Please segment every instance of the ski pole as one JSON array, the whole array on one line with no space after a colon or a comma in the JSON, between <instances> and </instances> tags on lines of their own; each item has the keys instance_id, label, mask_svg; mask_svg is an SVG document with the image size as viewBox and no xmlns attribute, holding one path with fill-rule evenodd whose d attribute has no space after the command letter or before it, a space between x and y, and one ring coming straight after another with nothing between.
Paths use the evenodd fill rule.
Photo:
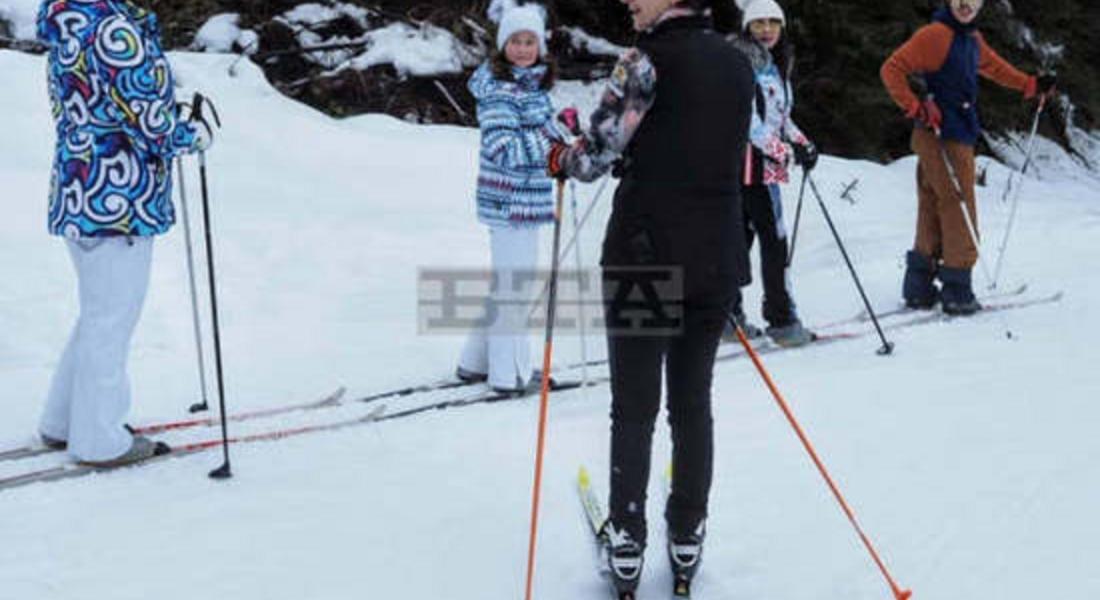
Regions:
<instances>
[{"instance_id":1,"label":"ski pole","mask_svg":"<svg viewBox=\"0 0 1100 600\"><path fill-rule=\"evenodd\" d=\"M726 316L734 328L737 336L775 400L831 491L888 584L896 600L906 600L912 596L911 590L903 590L891 575L869 538L858 523L855 513L843 496L787 403L755 350L731 313Z\"/></svg>"},{"instance_id":2,"label":"ski pole","mask_svg":"<svg viewBox=\"0 0 1100 600\"><path fill-rule=\"evenodd\" d=\"M1010 174L1009 183L1005 191L1005 197L1012 191L1013 197L1010 208L1010 214L1001 243L998 249L998 255L995 265L993 276L989 289L996 289L1002 270L1004 257L1017 214L1021 190L1025 176L1031 163L1033 149L1041 115L1045 107L1047 98L1044 94L1040 99L1032 124L1024 162L1020 172L1020 177L1014 191L1011 186L1012 176Z\"/></svg>"},{"instance_id":3,"label":"ski pole","mask_svg":"<svg viewBox=\"0 0 1100 600\"><path fill-rule=\"evenodd\" d=\"M579 233L583 228L593 213L595 207L599 202L611 176L607 175L602 181L580 220L579 225L572 234L560 254L559 259L563 260L567 257L579 240ZM547 282L543 286L539 294L532 303L528 315L528 319L535 314L538 308L542 303L548 291L549 283Z\"/></svg>"},{"instance_id":4,"label":"ski pole","mask_svg":"<svg viewBox=\"0 0 1100 600\"><path fill-rule=\"evenodd\" d=\"M840 236L812 177L807 174L806 178L836 242L867 311L871 318L882 345L876 352L883 356L891 354L895 345L887 339L881 327L876 314L866 294L856 271Z\"/></svg>"},{"instance_id":5,"label":"ski pole","mask_svg":"<svg viewBox=\"0 0 1100 600\"><path fill-rule=\"evenodd\" d=\"M202 402L190 405L189 412L194 413L208 410L206 371L199 314L191 229L190 225L188 201L182 159L177 159L176 163L179 180L179 187L185 237L186 256L188 269L190 294L193 316L193 325L195 340Z\"/></svg>"},{"instance_id":6,"label":"ski pole","mask_svg":"<svg viewBox=\"0 0 1100 600\"><path fill-rule=\"evenodd\" d=\"M533 587L540 497L550 385L553 342L553 331L556 311L558 272L560 262L559 251L565 183L559 180L557 187L552 261L547 310L540 396L540 403L531 514L526 582L526 600L533 599Z\"/></svg>"},{"instance_id":7,"label":"ski pole","mask_svg":"<svg viewBox=\"0 0 1100 600\"><path fill-rule=\"evenodd\" d=\"M588 391L588 366L585 299L585 284L587 280L584 276L580 244L578 244L576 252L574 253L576 265L576 273L578 289L578 310L581 358L582 366L582 395L587 397ZM581 228L578 215L576 187L575 182L570 182L571 200L571 211L572 209L574 235L579 239Z\"/></svg>"},{"instance_id":8,"label":"ski pole","mask_svg":"<svg viewBox=\"0 0 1100 600\"><path fill-rule=\"evenodd\" d=\"M977 261L981 266L987 284L992 290L993 284L993 279L987 263L984 259L976 226L968 208L961 183L954 166L941 139L940 146L941 155L950 179L959 198L959 206L962 213L967 230L978 256ZM975 201L975 209L977 208Z\"/></svg>"},{"instance_id":9,"label":"ski pole","mask_svg":"<svg viewBox=\"0 0 1100 600\"><path fill-rule=\"evenodd\" d=\"M216 375L219 398L219 404L224 463L216 469L210 472L209 477L216 479L226 479L232 476L229 451L228 422L225 395L218 305L217 300L215 265L210 215L207 169L205 150L199 150L199 157L204 227L213 331ZM193 117L209 130L210 127L203 114L204 104L209 105L211 114L216 124L220 127L220 119L214 106L201 94L196 93L193 102Z\"/></svg>"},{"instance_id":10,"label":"ski pole","mask_svg":"<svg viewBox=\"0 0 1100 600\"><path fill-rule=\"evenodd\" d=\"M808 177L808 171L803 168L803 176L798 201L796 207L796 213L792 231L790 247L787 259L786 266L790 267L793 261L793 257L798 233L803 203Z\"/></svg>"},{"instance_id":11,"label":"ski pole","mask_svg":"<svg viewBox=\"0 0 1100 600\"><path fill-rule=\"evenodd\" d=\"M981 254L981 248L978 244L978 231L974 225L974 219L970 219L970 212L966 206L966 198L963 194L963 184L959 183L958 175L955 171L955 167L947 154L947 150L942 138L939 142L939 152L944 158L944 163L947 167L947 176L955 187L955 191L959 196L959 207L962 211L967 230L970 234L970 239L978 253L978 262L981 266L981 271L986 277L986 284L992 291L993 285L993 280L989 273L989 267ZM1004 329L1004 338L1013 339L1012 329L1008 326L1008 319L1002 314L998 314ZM940 131L934 129L937 138ZM975 211L978 207L977 200L975 202Z\"/></svg>"}]
</instances>

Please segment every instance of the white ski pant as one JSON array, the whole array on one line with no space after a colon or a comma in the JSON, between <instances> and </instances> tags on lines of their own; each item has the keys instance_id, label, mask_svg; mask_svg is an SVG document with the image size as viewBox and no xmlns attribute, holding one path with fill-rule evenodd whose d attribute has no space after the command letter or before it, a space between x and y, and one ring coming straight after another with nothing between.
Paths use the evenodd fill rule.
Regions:
<instances>
[{"instance_id":1,"label":"white ski pant","mask_svg":"<svg viewBox=\"0 0 1100 600\"><path fill-rule=\"evenodd\" d=\"M94 240L66 241L77 274L80 310L79 316L52 380L47 402L40 424L40 433L55 439L68 441L68 452L79 460L100 461L117 458L130 450L133 440L123 426L132 402L127 367L131 339L141 313L149 283L153 238L114 237Z\"/></svg>"},{"instance_id":2,"label":"white ski pant","mask_svg":"<svg viewBox=\"0 0 1100 600\"><path fill-rule=\"evenodd\" d=\"M496 284L485 301L487 322L471 331L460 356L459 367L468 372L487 374L489 385L496 388L513 389L525 387L533 374L527 324L532 307L531 297L538 257L539 232L537 228L516 228L504 226L490 228L490 241L493 273Z\"/></svg>"}]
</instances>

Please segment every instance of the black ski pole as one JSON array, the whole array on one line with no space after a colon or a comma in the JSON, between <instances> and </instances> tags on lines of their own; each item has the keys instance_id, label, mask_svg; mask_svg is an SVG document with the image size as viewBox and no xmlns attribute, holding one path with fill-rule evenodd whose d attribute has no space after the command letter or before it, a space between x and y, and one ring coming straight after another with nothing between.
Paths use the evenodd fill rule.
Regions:
<instances>
[{"instance_id":1,"label":"black ski pole","mask_svg":"<svg viewBox=\"0 0 1100 600\"><path fill-rule=\"evenodd\" d=\"M815 197L824 215L828 225L840 250L863 302L872 320L883 345L877 352L880 355L890 355L894 348L894 344L886 339L875 312L869 301L845 247L813 179L807 173L806 178Z\"/></svg>"},{"instance_id":2,"label":"black ski pole","mask_svg":"<svg viewBox=\"0 0 1100 600\"><path fill-rule=\"evenodd\" d=\"M792 231L790 246L787 257L786 266L790 267L793 261L793 257L799 228L800 220L806 188L808 176L808 171L803 167L803 178L801 183L799 196L796 208L795 218Z\"/></svg>"},{"instance_id":3,"label":"black ski pole","mask_svg":"<svg viewBox=\"0 0 1100 600\"><path fill-rule=\"evenodd\" d=\"M199 156L204 228L212 319L212 326L214 341L215 365L218 392L224 464L209 473L210 478L225 479L232 476L230 462L226 407L220 334L219 313L217 301L215 264L211 229L207 169L205 150L200 149ZM203 114L204 104L210 106L210 111L216 125L220 127L220 119L214 106L200 94L196 93L193 103L193 117L210 131L210 127Z\"/></svg>"}]
</instances>

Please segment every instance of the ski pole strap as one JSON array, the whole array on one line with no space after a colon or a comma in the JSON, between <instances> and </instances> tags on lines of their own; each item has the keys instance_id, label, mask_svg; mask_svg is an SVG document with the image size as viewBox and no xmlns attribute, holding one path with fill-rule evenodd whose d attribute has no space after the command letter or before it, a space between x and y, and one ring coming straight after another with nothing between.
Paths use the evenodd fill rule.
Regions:
<instances>
[{"instance_id":1,"label":"ski pole strap","mask_svg":"<svg viewBox=\"0 0 1100 600\"><path fill-rule=\"evenodd\" d=\"M214 125L220 129L222 125L219 114L216 107L210 99L199 92L196 91L190 104L191 112L188 120L194 123L199 123L203 125L212 136L213 129L206 115L206 109L209 108L209 113L213 120Z\"/></svg>"}]
</instances>

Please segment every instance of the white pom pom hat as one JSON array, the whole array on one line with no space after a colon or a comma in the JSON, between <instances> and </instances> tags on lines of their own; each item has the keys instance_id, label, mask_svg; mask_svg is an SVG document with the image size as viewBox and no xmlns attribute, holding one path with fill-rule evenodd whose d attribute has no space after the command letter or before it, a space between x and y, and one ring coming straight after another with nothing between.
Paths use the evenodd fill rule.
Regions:
<instances>
[{"instance_id":1,"label":"white pom pom hat","mask_svg":"<svg viewBox=\"0 0 1100 600\"><path fill-rule=\"evenodd\" d=\"M747 28L752 21L768 19L776 19L782 22L785 28L786 24L785 14L781 6L774 0L737 0L737 4L743 13L742 27Z\"/></svg>"},{"instance_id":2,"label":"white pom pom hat","mask_svg":"<svg viewBox=\"0 0 1100 600\"><path fill-rule=\"evenodd\" d=\"M516 4L515 0L493 0L488 10L488 15L490 19L498 24L497 41L498 50L503 51L508 41L514 34L525 31L533 32L538 38L540 46L540 55L544 57L547 53L546 11L544 7L536 3L529 3L522 5Z\"/></svg>"}]
</instances>

